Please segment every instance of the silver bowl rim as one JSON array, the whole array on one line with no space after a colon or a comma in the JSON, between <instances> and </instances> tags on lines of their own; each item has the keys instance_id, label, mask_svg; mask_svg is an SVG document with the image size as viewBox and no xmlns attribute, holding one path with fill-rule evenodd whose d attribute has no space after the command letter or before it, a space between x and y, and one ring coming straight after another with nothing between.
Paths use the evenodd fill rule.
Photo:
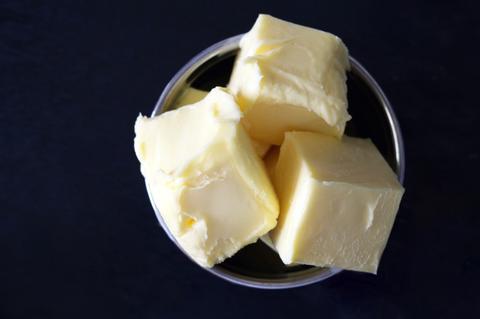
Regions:
<instances>
[{"instance_id":1,"label":"silver bowl rim","mask_svg":"<svg viewBox=\"0 0 480 319\"><path fill-rule=\"evenodd\" d=\"M305 286L325 280L341 272L342 269L332 267L328 268L314 267L310 269L301 271L299 276L295 276L277 279L258 279L233 272L219 266L215 266L211 268L202 268L214 275L234 284L253 288L268 289L284 289ZM236 49L238 49L238 45L243 34L239 34L216 43L205 49L196 55L181 68L172 78L165 87L155 106L151 116L155 116L161 114L170 97L175 95L191 74L201 65L212 58L220 54L224 54ZM351 56L348 56L352 67L361 78L368 84L386 112L389 124L392 129L396 161L396 170L400 183L404 183L405 169L405 155L404 144L401 131L400 126L391 104L383 91L375 80L359 62ZM146 183L147 192L153 209L160 224L168 236L185 255L196 264L178 243L168 229L159 211L154 202L148 183Z\"/></svg>"}]
</instances>

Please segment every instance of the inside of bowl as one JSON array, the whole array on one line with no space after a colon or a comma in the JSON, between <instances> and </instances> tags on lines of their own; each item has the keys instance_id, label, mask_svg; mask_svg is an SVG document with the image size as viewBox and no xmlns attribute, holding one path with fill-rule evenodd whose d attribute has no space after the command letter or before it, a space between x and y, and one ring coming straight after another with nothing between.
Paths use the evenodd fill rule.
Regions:
<instances>
[{"instance_id":1,"label":"inside of bowl","mask_svg":"<svg viewBox=\"0 0 480 319\"><path fill-rule=\"evenodd\" d=\"M348 92L349 112L353 118L347 124L345 133L350 136L369 138L373 141L394 171L397 171L398 164L396 159L394 139L391 126L385 109L370 85L366 82L357 69L353 68L348 74L347 86ZM328 272L327 268L314 267L303 265L293 265L287 266L282 263L277 253L259 240L257 242L245 247L232 257L215 267L217 271L238 274L247 278L255 278L255 280L285 280L304 275L313 271L317 273ZM228 82L235 58L238 51L234 50L223 54L217 55L204 63L190 74L183 85L207 91L216 86L226 86ZM163 111L168 110L169 106L165 104ZM175 101L175 96L168 101Z\"/></svg>"}]
</instances>

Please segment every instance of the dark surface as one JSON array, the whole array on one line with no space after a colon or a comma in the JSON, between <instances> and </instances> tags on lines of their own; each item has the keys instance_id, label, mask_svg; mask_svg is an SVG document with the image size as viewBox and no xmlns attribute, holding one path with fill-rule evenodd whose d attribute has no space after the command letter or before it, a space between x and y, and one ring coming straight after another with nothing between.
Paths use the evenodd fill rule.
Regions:
<instances>
[{"instance_id":1,"label":"dark surface","mask_svg":"<svg viewBox=\"0 0 480 319\"><path fill-rule=\"evenodd\" d=\"M167 5L156 2L38 2L3 1L0 5L0 318L146 318L215 317L242 318L256 314L327 318L409 318L414 317L471 318L480 316L480 249L479 186L479 146L476 127L478 119L478 43L480 35L476 6L471 3L454 4L403 2L388 5L375 1L324 1L277 3L261 6L246 2L189 4L185 1ZM266 12L285 19L330 31L342 37L353 55L374 75L392 101L403 129L407 154L406 193L377 276L350 272L345 272L321 284L285 291L261 291L235 286L214 277L187 260L159 228L149 203L132 145L134 121L139 112L149 114L163 87L179 67L200 50L226 37L248 31L258 12Z\"/></svg>"}]
</instances>

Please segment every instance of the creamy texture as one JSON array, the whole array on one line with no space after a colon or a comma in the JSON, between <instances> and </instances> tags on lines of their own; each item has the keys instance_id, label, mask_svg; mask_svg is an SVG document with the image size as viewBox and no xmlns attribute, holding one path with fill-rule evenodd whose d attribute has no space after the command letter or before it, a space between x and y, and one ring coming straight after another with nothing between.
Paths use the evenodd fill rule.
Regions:
<instances>
[{"instance_id":1,"label":"creamy texture","mask_svg":"<svg viewBox=\"0 0 480 319\"><path fill-rule=\"evenodd\" d=\"M178 108L187 105L195 103L203 99L209 92L190 87L186 87L179 96L174 103L173 108ZM255 151L260 157L264 157L268 151L271 145L267 143L251 139Z\"/></svg>"},{"instance_id":2,"label":"creamy texture","mask_svg":"<svg viewBox=\"0 0 480 319\"><path fill-rule=\"evenodd\" d=\"M210 267L231 256L244 246L254 242L275 226L278 213L278 204L277 199L260 158L256 155L250 140L240 122L242 114L233 97L225 91L216 87L200 102L174 110L153 118L139 116L135 125L135 151L141 163L141 170L149 186L154 202L170 231L183 249L199 264L205 267Z\"/></svg>"},{"instance_id":3,"label":"creamy texture","mask_svg":"<svg viewBox=\"0 0 480 319\"><path fill-rule=\"evenodd\" d=\"M283 262L287 264L298 263L320 266L336 267L353 270L376 273L381 256L389 236L404 190L393 172L370 140L344 137L342 142L334 138L319 134L306 132L288 132L286 136L275 168L274 185L279 197L281 210L277 227L269 234Z\"/></svg>"},{"instance_id":4,"label":"creamy texture","mask_svg":"<svg viewBox=\"0 0 480 319\"><path fill-rule=\"evenodd\" d=\"M320 132L338 137L342 137L346 122L351 118L347 112L346 83L346 71L349 67L348 52L341 40L332 34L287 22L267 15L260 15L253 27L241 40L239 53L230 79L229 88L237 97L245 116L243 120L245 127L252 138L270 144L281 144L284 132L295 130Z\"/></svg>"}]
</instances>

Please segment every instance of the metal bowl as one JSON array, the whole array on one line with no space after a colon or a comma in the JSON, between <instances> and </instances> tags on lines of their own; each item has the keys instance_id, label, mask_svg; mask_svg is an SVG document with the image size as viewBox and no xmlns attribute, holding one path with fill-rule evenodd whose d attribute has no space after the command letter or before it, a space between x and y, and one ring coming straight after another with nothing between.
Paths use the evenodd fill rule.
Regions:
<instances>
[{"instance_id":1,"label":"metal bowl","mask_svg":"<svg viewBox=\"0 0 480 319\"><path fill-rule=\"evenodd\" d=\"M351 70L348 74L348 89L349 111L352 116L346 127L346 134L351 136L366 137L371 138L391 167L396 172L401 183L403 183L405 168L405 161L403 141L399 125L390 103L379 86L369 73L354 58L350 56ZM232 283L250 287L268 289L280 289L297 287L319 282L339 273L342 269L315 267L303 265L285 266L281 261L277 253L272 250L260 240L255 243L245 247L232 257L210 269L204 269L211 273ZM239 42L242 34L217 43L200 52L178 71L164 89L154 109L152 116L156 116L172 108L173 103L187 85L198 89L209 90L216 86L225 86L228 82L235 58L239 49ZM172 241L183 251L169 231L153 201L147 184L149 196L159 222Z\"/></svg>"}]
</instances>

